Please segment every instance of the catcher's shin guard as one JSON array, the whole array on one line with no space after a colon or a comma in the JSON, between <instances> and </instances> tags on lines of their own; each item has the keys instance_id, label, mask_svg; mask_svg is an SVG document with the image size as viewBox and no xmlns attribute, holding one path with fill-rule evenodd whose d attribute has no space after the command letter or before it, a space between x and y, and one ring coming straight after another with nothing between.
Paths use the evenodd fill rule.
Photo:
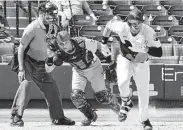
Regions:
<instances>
[{"instance_id":1,"label":"catcher's shin guard","mask_svg":"<svg viewBox=\"0 0 183 130\"><path fill-rule=\"evenodd\" d=\"M132 100L128 97L126 98L120 98L122 99L122 103L120 109L119 116L118 114L118 119L120 122L125 121L127 117L127 113L130 111L133 106L133 104Z\"/></svg>"},{"instance_id":2,"label":"catcher's shin guard","mask_svg":"<svg viewBox=\"0 0 183 130\"><path fill-rule=\"evenodd\" d=\"M81 125L86 126L90 125L91 123L96 121L98 116L97 115L95 111L97 110L93 110L91 107L91 104L88 102L87 101L84 96L83 94L85 93L80 90L73 90L73 92L71 94L71 99L73 103L76 107L79 110L83 113L86 118L87 119L84 119L81 123Z\"/></svg>"},{"instance_id":3,"label":"catcher's shin guard","mask_svg":"<svg viewBox=\"0 0 183 130\"><path fill-rule=\"evenodd\" d=\"M106 90L104 90L102 91L96 92L95 94L96 100L100 103L109 105L112 110L118 115L120 110L120 103L119 105L118 100L115 95L112 94Z\"/></svg>"}]
</instances>

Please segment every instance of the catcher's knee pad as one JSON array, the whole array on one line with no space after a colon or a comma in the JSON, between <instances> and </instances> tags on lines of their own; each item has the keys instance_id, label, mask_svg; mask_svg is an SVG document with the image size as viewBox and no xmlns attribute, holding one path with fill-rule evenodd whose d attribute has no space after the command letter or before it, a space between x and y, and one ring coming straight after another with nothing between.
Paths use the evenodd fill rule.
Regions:
<instances>
[{"instance_id":1,"label":"catcher's knee pad","mask_svg":"<svg viewBox=\"0 0 183 130\"><path fill-rule=\"evenodd\" d=\"M71 96L70 96L73 103L76 107L76 108L80 108L86 105L87 103L87 102L84 96L84 92L80 90L76 89L75 89L73 90L72 91Z\"/></svg>"},{"instance_id":2,"label":"catcher's knee pad","mask_svg":"<svg viewBox=\"0 0 183 130\"><path fill-rule=\"evenodd\" d=\"M117 100L116 96L112 95L111 93L106 90L102 90L104 91L100 91L96 93L95 94L96 100L100 103L109 105L112 110L117 114L118 114L120 110L120 106L118 102L118 98Z\"/></svg>"},{"instance_id":3,"label":"catcher's knee pad","mask_svg":"<svg viewBox=\"0 0 183 130\"><path fill-rule=\"evenodd\" d=\"M110 101L111 96L107 90L103 90L103 91L96 92L95 95L96 100L100 103L104 104L108 104Z\"/></svg>"}]
</instances>

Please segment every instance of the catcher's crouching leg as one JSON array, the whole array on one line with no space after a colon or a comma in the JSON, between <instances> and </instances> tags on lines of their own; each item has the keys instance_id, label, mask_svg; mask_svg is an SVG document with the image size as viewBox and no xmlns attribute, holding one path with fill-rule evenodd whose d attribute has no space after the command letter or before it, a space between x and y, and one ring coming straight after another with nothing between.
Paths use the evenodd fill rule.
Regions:
<instances>
[{"instance_id":1,"label":"catcher's crouching leg","mask_svg":"<svg viewBox=\"0 0 183 130\"><path fill-rule=\"evenodd\" d=\"M71 99L76 108L82 112L85 116L88 119L84 119L81 123L81 125L86 126L90 125L91 123L96 121L97 119L97 115L95 111L95 109L94 111L91 107L91 104L86 100L84 96L84 92L80 90L77 89L76 91L76 89L72 91L71 95Z\"/></svg>"},{"instance_id":2,"label":"catcher's crouching leg","mask_svg":"<svg viewBox=\"0 0 183 130\"><path fill-rule=\"evenodd\" d=\"M100 103L109 105L112 110L118 115L119 115L120 109L120 104L118 103L118 99L112 94L106 90L104 90L102 91L96 92L95 94L96 100Z\"/></svg>"}]
</instances>

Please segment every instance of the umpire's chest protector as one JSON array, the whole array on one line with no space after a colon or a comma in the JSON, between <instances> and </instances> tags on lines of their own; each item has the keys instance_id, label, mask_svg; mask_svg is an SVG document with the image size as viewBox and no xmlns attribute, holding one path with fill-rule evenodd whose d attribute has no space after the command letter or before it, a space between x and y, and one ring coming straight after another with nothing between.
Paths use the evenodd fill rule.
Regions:
<instances>
[{"instance_id":1,"label":"umpire's chest protector","mask_svg":"<svg viewBox=\"0 0 183 130\"><path fill-rule=\"evenodd\" d=\"M83 41L78 41L74 39L71 39L76 49L74 53L72 54L65 53L65 58L66 56L65 62L72 64L70 65L77 69L81 69L82 70L88 68L91 64L93 60L94 57L92 52L86 49L85 46L85 41L81 40Z\"/></svg>"}]
</instances>

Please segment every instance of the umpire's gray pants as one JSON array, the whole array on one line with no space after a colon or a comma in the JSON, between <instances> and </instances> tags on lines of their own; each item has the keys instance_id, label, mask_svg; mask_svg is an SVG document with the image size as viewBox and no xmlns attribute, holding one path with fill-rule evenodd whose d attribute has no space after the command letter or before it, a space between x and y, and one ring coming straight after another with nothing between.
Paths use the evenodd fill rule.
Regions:
<instances>
[{"instance_id":1,"label":"umpire's gray pants","mask_svg":"<svg viewBox=\"0 0 183 130\"><path fill-rule=\"evenodd\" d=\"M12 107L12 114L17 114L21 116L23 116L23 113L30 99L30 83L35 83L35 84L43 93L47 104L49 109L50 116L52 120L55 119L63 118L64 115L63 110L61 99L61 97L57 86L51 75L52 74L46 73L45 68L44 61L40 62L32 61L34 60L28 57L30 56L26 56L26 59L24 60L25 68L25 80L21 82L15 96L14 101Z\"/></svg>"}]
</instances>

